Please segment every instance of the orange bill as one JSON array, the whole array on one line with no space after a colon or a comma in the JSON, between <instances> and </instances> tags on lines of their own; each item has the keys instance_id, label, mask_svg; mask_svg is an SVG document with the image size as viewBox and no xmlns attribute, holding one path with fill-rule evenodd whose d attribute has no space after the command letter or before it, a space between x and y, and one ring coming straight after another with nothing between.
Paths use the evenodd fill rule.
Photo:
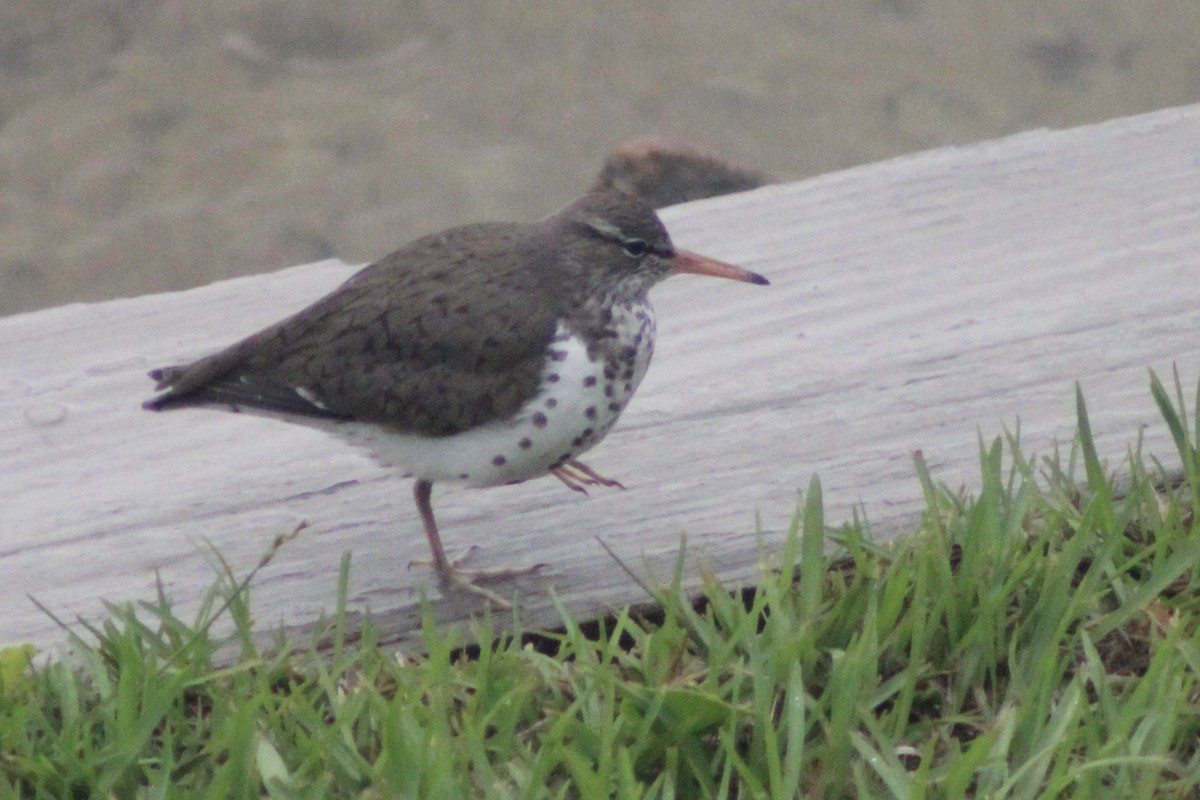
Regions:
<instances>
[{"instance_id":1,"label":"orange bill","mask_svg":"<svg viewBox=\"0 0 1200 800\"><path fill-rule=\"evenodd\" d=\"M769 285L769 281L764 276L735 265L719 261L687 250L677 249L673 258L674 268L673 273L690 273L730 279L760 285Z\"/></svg>"}]
</instances>

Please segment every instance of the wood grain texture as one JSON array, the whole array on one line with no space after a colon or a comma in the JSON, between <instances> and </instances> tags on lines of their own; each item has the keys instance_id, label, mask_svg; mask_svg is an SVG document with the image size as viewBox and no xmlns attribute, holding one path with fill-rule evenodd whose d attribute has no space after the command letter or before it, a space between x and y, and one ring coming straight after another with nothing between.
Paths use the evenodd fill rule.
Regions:
<instances>
[{"instance_id":1,"label":"wood grain texture","mask_svg":"<svg viewBox=\"0 0 1200 800\"><path fill-rule=\"evenodd\" d=\"M919 447L940 482L971 487L977 481L978 442L1019 424L1025 450L1044 454L1073 435L1075 381L1083 385L1100 451L1116 466L1140 433L1148 450L1172 466L1177 460L1148 392L1147 368L1166 374L1174 361L1194 388L1200 355L1200 109L1189 106L1062 132L1038 131L974 146L945 149L667 210L663 217L677 244L762 272L773 281L768 289L694 278L673 278L652 293L660 323L655 363L620 424L586 459L596 470L630 487L578 496L552 478L491 490L434 490L446 547L480 544L479 566L548 562L542 577L498 589L520 592L523 620L532 627L556 621L544 591L552 585L570 610L584 616L645 597L595 543L598 535L632 565L668 575L683 533L689 534L689 580L706 567L731 583L754 580L761 552L756 517L767 549L777 546L809 477L820 475L832 525L862 511L879 539L905 532L922 505L910 455ZM283 550L252 586L260 625L308 625L333 604L340 554L352 552L351 605L372 611L393 642L412 642L420 592L428 591L440 619L456 622L478 607L473 600L441 600L428 570L406 566L427 553L408 483L319 432L262 419L201 410L152 415L138 405L152 392L146 369L203 355L295 310L343 281L352 268L329 261L176 293L59 308L0 320L0 642L62 642L62 634L26 597L31 593L64 619L102 614L101 601L149 598L157 572L182 609L193 608L214 579L203 542L212 542L239 571L249 570L275 535L306 519L311 526Z\"/></svg>"}]
</instances>

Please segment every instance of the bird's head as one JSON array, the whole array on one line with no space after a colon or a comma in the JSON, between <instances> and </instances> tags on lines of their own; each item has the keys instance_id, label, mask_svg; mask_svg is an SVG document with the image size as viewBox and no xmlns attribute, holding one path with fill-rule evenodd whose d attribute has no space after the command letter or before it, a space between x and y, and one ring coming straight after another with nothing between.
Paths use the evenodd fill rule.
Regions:
<instances>
[{"instance_id":1,"label":"bird's head","mask_svg":"<svg viewBox=\"0 0 1200 800\"><path fill-rule=\"evenodd\" d=\"M573 202L545 222L568 228L565 240L570 242L567 260L583 275L587 275L620 293L644 294L651 286L674 274L690 273L723 278L761 285L770 283L765 277L738 266L675 247L666 229L652 207L638 198L610 189L597 189Z\"/></svg>"}]
</instances>

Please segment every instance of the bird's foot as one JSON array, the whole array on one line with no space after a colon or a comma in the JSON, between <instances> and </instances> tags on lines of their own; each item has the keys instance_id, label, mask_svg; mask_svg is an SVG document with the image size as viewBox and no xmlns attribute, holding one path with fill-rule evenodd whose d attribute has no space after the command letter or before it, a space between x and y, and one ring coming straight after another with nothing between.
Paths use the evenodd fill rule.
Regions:
<instances>
[{"instance_id":1,"label":"bird's foot","mask_svg":"<svg viewBox=\"0 0 1200 800\"><path fill-rule=\"evenodd\" d=\"M504 567L468 570L461 568L480 547L472 545L441 565L431 560L412 560L408 566L430 566L437 572L440 583L444 589L459 591L479 597L501 608L511 608L511 603L492 590L479 585L479 582L511 580L530 576L547 567L546 563L538 563L528 567Z\"/></svg>"},{"instance_id":2,"label":"bird's foot","mask_svg":"<svg viewBox=\"0 0 1200 800\"><path fill-rule=\"evenodd\" d=\"M577 460L570 460L551 470L552 474L572 490L588 494L585 485L593 486L598 485L626 489L619 481L609 479L599 474L582 462Z\"/></svg>"}]
</instances>

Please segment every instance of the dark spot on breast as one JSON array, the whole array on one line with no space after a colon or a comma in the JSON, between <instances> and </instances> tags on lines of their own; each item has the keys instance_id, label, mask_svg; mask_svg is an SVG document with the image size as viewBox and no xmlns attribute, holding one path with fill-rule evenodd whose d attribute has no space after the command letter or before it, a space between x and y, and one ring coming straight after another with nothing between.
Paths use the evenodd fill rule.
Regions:
<instances>
[{"instance_id":1,"label":"dark spot on breast","mask_svg":"<svg viewBox=\"0 0 1200 800\"><path fill-rule=\"evenodd\" d=\"M604 393L606 397L613 397L614 393L614 388L612 383L607 383L604 389Z\"/></svg>"},{"instance_id":2,"label":"dark spot on breast","mask_svg":"<svg viewBox=\"0 0 1200 800\"><path fill-rule=\"evenodd\" d=\"M616 370L611 366L606 366L603 371L604 377L608 380L613 380L616 376Z\"/></svg>"},{"instance_id":3,"label":"dark spot on breast","mask_svg":"<svg viewBox=\"0 0 1200 800\"><path fill-rule=\"evenodd\" d=\"M589 375L584 379L583 384L586 387L591 387L597 384L597 377L593 375Z\"/></svg>"},{"instance_id":4,"label":"dark spot on breast","mask_svg":"<svg viewBox=\"0 0 1200 800\"><path fill-rule=\"evenodd\" d=\"M530 439L526 437L521 439L518 444L521 449L528 449L531 447L532 443Z\"/></svg>"},{"instance_id":5,"label":"dark spot on breast","mask_svg":"<svg viewBox=\"0 0 1200 800\"><path fill-rule=\"evenodd\" d=\"M548 374L546 379L548 382L555 383L560 380L560 375L551 373L553 374Z\"/></svg>"},{"instance_id":6,"label":"dark spot on breast","mask_svg":"<svg viewBox=\"0 0 1200 800\"><path fill-rule=\"evenodd\" d=\"M622 408L622 404L615 402L610 402L608 405L608 409L613 412L619 412Z\"/></svg>"},{"instance_id":7,"label":"dark spot on breast","mask_svg":"<svg viewBox=\"0 0 1200 800\"><path fill-rule=\"evenodd\" d=\"M568 356L568 352L564 350L550 350L548 356L553 361L560 362L565 360Z\"/></svg>"},{"instance_id":8,"label":"dark spot on breast","mask_svg":"<svg viewBox=\"0 0 1200 800\"><path fill-rule=\"evenodd\" d=\"M540 412L534 412L531 416L531 421L533 425L540 428L545 426L547 423L547 418L545 414L539 411Z\"/></svg>"},{"instance_id":9,"label":"dark spot on breast","mask_svg":"<svg viewBox=\"0 0 1200 800\"><path fill-rule=\"evenodd\" d=\"M492 463L496 466L503 466L506 462L506 458L502 455L497 455L492 459Z\"/></svg>"},{"instance_id":10,"label":"dark spot on breast","mask_svg":"<svg viewBox=\"0 0 1200 800\"><path fill-rule=\"evenodd\" d=\"M595 406L590 406L586 409L585 414L587 418L592 420L596 419L597 414L597 410Z\"/></svg>"}]
</instances>

